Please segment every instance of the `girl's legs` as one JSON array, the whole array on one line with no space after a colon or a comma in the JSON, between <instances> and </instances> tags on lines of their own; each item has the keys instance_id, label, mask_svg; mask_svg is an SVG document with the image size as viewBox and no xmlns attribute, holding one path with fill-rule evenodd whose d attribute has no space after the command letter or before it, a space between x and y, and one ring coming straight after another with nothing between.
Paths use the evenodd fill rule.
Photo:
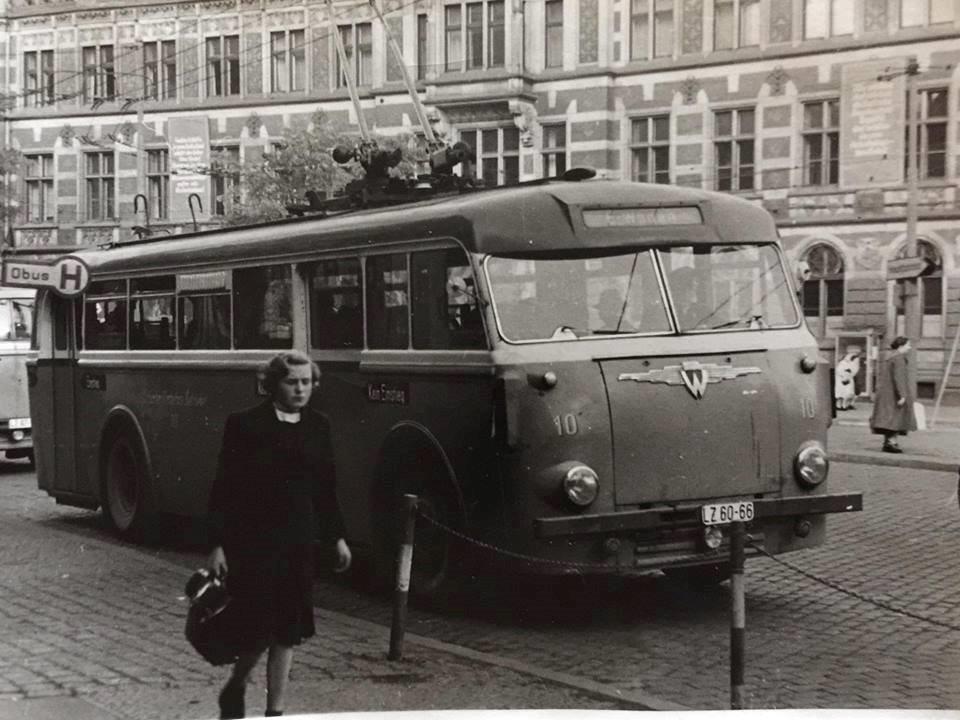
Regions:
<instances>
[{"instance_id":1,"label":"girl's legs","mask_svg":"<svg viewBox=\"0 0 960 720\"><path fill-rule=\"evenodd\" d=\"M282 712L284 696L288 682L293 656L293 647L274 642L269 649L267 664L267 713Z\"/></svg>"},{"instance_id":2,"label":"girl's legs","mask_svg":"<svg viewBox=\"0 0 960 720\"><path fill-rule=\"evenodd\" d=\"M220 708L220 717L228 719L237 718L243 718L245 714L245 703L244 699L246 687L250 674L262 655L262 650L240 656L233 666L231 675L221 692L218 699Z\"/></svg>"}]
</instances>

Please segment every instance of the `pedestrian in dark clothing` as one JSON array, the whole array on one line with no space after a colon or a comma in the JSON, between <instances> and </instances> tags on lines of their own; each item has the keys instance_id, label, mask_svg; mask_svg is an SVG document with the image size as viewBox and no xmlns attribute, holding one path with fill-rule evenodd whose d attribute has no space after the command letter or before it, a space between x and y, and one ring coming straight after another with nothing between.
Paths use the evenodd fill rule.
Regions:
<instances>
[{"instance_id":1,"label":"pedestrian in dark clothing","mask_svg":"<svg viewBox=\"0 0 960 720\"><path fill-rule=\"evenodd\" d=\"M315 634L312 597L314 573L313 544L318 537L336 548L338 572L346 570L352 562L335 490L335 471L328 423L324 417L306 405L321 375L316 364L301 352L285 352L273 357L264 370L263 385L272 398L257 406L228 416L208 513L212 547L207 565L214 571L226 576L226 586L235 603L241 630L241 654L219 696L221 718L245 717L244 697L249 675L267 649L267 716L281 715L294 646Z\"/></svg>"},{"instance_id":2,"label":"pedestrian in dark clothing","mask_svg":"<svg viewBox=\"0 0 960 720\"><path fill-rule=\"evenodd\" d=\"M905 435L910 431L918 429L914 412L914 396L909 378L908 363L908 354L911 348L907 338L900 336L892 340L890 353L878 378L877 393L870 422L871 432L884 435L883 452L903 453L896 439L898 435Z\"/></svg>"}]
</instances>

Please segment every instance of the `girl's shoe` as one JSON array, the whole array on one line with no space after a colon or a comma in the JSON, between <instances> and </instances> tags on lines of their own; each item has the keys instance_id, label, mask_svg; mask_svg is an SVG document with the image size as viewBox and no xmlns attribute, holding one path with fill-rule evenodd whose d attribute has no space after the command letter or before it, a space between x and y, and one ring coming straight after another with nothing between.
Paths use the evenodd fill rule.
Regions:
<instances>
[{"instance_id":1,"label":"girl's shoe","mask_svg":"<svg viewBox=\"0 0 960 720\"><path fill-rule=\"evenodd\" d=\"M903 453L903 450L895 443L888 443L883 443L882 451L885 452L897 454Z\"/></svg>"},{"instance_id":2,"label":"girl's shoe","mask_svg":"<svg viewBox=\"0 0 960 720\"><path fill-rule=\"evenodd\" d=\"M235 720L245 717L245 703L244 699L245 691L245 686L234 684L228 681L219 694L218 699L221 720Z\"/></svg>"}]
</instances>

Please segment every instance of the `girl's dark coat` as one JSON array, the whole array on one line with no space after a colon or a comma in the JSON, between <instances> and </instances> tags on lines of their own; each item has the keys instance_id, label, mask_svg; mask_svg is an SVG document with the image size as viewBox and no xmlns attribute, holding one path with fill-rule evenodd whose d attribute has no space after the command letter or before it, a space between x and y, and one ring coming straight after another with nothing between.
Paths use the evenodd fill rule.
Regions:
<instances>
[{"instance_id":1,"label":"girl's dark coat","mask_svg":"<svg viewBox=\"0 0 960 720\"><path fill-rule=\"evenodd\" d=\"M336 540L344 536L344 526L336 495L335 469L327 420L314 410L305 407L297 424L279 422L271 401L258 406L233 414L227 420L209 505L208 520L211 542L224 548L228 567L227 586L243 618L240 622L250 651L261 648L272 638L286 645L294 645L315 634L312 600L314 570L313 543L320 538L323 552L332 552Z\"/></svg>"}]
</instances>

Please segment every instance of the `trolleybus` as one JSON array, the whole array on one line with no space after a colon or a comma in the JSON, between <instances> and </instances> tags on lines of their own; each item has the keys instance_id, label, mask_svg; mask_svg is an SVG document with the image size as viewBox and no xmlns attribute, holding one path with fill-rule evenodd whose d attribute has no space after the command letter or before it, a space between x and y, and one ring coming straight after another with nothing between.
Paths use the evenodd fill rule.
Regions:
<instances>
[{"instance_id":1,"label":"trolleybus","mask_svg":"<svg viewBox=\"0 0 960 720\"><path fill-rule=\"evenodd\" d=\"M8 458L33 458L33 444L27 382L26 362L31 351L30 346L33 317L34 291L30 289L0 287L0 450Z\"/></svg>"},{"instance_id":2,"label":"trolleybus","mask_svg":"<svg viewBox=\"0 0 960 720\"><path fill-rule=\"evenodd\" d=\"M772 219L764 210L736 197L673 187L600 180L556 181L456 194L399 205L203 232L76 253L90 270L90 283L78 299L40 293L32 385L39 486L62 503L102 509L118 532L136 535L157 513L204 514L225 417L261 399L254 371L281 348L303 349L319 364L323 375L312 402L331 419L340 499L350 541L384 569L393 563L393 522L402 492L420 496L422 514L489 546L532 559L523 569L559 573L574 566L621 572L655 569L722 578L729 559L727 522L748 521L754 542L771 554L812 547L825 541L825 514L859 509L860 495L828 492L827 429L832 417L828 369L801 317ZM413 590L429 596L451 575L461 540L430 522L417 528Z\"/></svg>"}]
</instances>

